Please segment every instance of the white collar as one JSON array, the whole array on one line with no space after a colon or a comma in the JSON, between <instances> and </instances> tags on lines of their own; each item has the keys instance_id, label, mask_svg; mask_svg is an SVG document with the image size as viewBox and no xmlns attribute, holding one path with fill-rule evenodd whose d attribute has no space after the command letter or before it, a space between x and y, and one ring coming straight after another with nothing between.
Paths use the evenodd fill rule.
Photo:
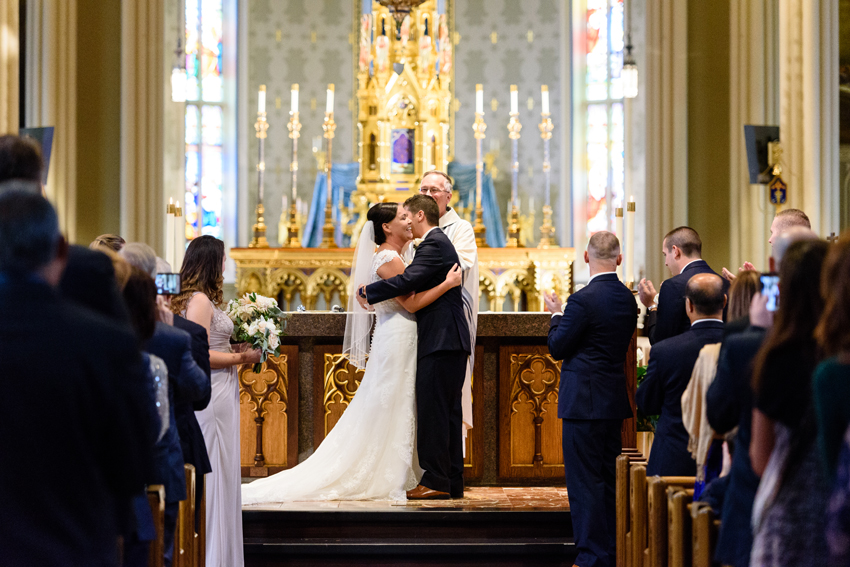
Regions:
<instances>
[{"instance_id":1,"label":"white collar","mask_svg":"<svg viewBox=\"0 0 850 567\"><path fill-rule=\"evenodd\" d=\"M702 260L702 258L698 258L698 259L693 260L687 264L681 269L680 274L684 272L687 267L694 263Z\"/></svg>"},{"instance_id":2,"label":"white collar","mask_svg":"<svg viewBox=\"0 0 850 567\"><path fill-rule=\"evenodd\" d=\"M589 279L587 285L589 285L595 278L599 276L612 274L616 274L616 271L610 271L608 272L601 272L594 275Z\"/></svg>"},{"instance_id":3,"label":"white collar","mask_svg":"<svg viewBox=\"0 0 850 567\"><path fill-rule=\"evenodd\" d=\"M692 327L698 324L706 322L718 322L723 323L723 319L707 318L705 319L701 319L696 321L691 324L691 328Z\"/></svg>"},{"instance_id":4,"label":"white collar","mask_svg":"<svg viewBox=\"0 0 850 567\"><path fill-rule=\"evenodd\" d=\"M427 238L428 234L435 229L440 228L438 227L431 227L421 238L421 240L425 240L423 239Z\"/></svg>"},{"instance_id":5,"label":"white collar","mask_svg":"<svg viewBox=\"0 0 850 567\"><path fill-rule=\"evenodd\" d=\"M446 213L440 218L439 227L442 228L452 224L460 220L458 213L452 208L448 208Z\"/></svg>"}]
</instances>

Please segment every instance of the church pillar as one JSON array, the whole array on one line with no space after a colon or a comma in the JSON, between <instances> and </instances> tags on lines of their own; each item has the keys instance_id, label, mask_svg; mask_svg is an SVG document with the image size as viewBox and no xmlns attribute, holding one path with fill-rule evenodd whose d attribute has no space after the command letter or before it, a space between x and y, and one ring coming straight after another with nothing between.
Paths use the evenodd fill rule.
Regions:
<instances>
[{"instance_id":1,"label":"church pillar","mask_svg":"<svg viewBox=\"0 0 850 567\"><path fill-rule=\"evenodd\" d=\"M779 6L779 121L784 163L782 177L788 185L788 200L786 207L801 208L811 218L813 230L822 236L839 230L839 160L838 19L838 0L780 0Z\"/></svg>"},{"instance_id":2,"label":"church pillar","mask_svg":"<svg viewBox=\"0 0 850 567\"><path fill-rule=\"evenodd\" d=\"M61 229L72 243L76 240L77 185L76 181L77 113L77 0L32 0L26 3L26 88L25 126L30 127L51 126L55 127L46 192L57 211Z\"/></svg>"},{"instance_id":3,"label":"church pillar","mask_svg":"<svg viewBox=\"0 0 850 567\"><path fill-rule=\"evenodd\" d=\"M159 254L163 254L165 206L164 195L164 155L165 140L164 127L167 70L163 67L165 36L164 3L145 0L126 0L122 3L121 64L121 213L121 235L129 241L142 241L153 247Z\"/></svg>"},{"instance_id":4,"label":"church pillar","mask_svg":"<svg viewBox=\"0 0 850 567\"><path fill-rule=\"evenodd\" d=\"M19 121L19 2L5 2L0 7L0 133L14 133L18 131Z\"/></svg>"},{"instance_id":5,"label":"church pillar","mask_svg":"<svg viewBox=\"0 0 850 567\"><path fill-rule=\"evenodd\" d=\"M646 274L658 287L662 279L668 276L661 253L663 237L671 228L687 223L688 209L687 189L688 179L688 49L688 2L681 0L660 0L646 3L646 72L645 89L646 113Z\"/></svg>"},{"instance_id":6,"label":"church pillar","mask_svg":"<svg viewBox=\"0 0 850 567\"><path fill-rule=\"evenodd\" d=\"M779 10L775 0L755 0L748 2L732 2L730 6L730 84L729 125L730 200L729 204L730 232L730 263L727 267L734 272L745 261L750 261L759 269L767 269L770 252L768 240L774 209L769 203L766 187L759 185L750 185L743 129L745 124L762 125L775 125L779 123L778 43L779 31Z\"/></svg>"}]
</instances>

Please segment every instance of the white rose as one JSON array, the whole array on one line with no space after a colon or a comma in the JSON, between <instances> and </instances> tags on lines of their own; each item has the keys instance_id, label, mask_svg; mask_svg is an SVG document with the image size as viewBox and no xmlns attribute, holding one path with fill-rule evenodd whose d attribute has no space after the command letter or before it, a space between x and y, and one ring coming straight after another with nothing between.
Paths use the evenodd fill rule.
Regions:
<instances>
[{"instance_id":1,"label":"white rose","mask_svg":"<svg viewBox=\"0 0 850 567\"><path fill-rule=\"evenodd\" d=\"M269 341L268 344L270 349L273 350L277 349L280 344L278 337L274 334L273 334L269 337Z\"/></svg>"}]
</instances>

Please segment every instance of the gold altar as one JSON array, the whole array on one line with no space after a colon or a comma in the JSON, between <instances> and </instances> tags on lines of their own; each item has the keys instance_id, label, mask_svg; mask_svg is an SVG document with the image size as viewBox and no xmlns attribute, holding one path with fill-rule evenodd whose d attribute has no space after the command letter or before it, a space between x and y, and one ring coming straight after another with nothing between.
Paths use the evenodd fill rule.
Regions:
<instances>
[{"instance_id":1,"label":"gold altar","mask_svg":"<svg viewBox=\"0 0 850 567\"><path fill-rule=\"evenodd\" d=\"M233 248L230 253L237 266L236 288L239 295L251 292L278 298L281 308L287 311L295 311L300 304L309 310L330 310L332 305L347 305L350 269L353 255L353 249L285 248ZM575 253L573 248L479 248L479 261L480 311L541 311L543 307L543 292L555 290L562 299L571 294L573 282L573 264Z\"/></svg>"}]
</instances>

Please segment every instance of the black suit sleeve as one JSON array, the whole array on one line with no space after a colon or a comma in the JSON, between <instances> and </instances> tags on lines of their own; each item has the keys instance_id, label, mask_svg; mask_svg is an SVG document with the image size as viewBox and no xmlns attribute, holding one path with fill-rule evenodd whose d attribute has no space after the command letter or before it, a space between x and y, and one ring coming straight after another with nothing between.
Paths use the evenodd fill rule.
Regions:
<instances>
[{"instance_id":1,"label":"black suit sleeve","mask_svg":"<svg viewBox=\"0 0 850 567\"><path fill-rule=\"evenodd\" d=\"M707 391L706 398L706 410L708 422L717 433L723 434L734 428L739 422L741 410L741 396L738 386L740 379L731 362L731 352L733 348L734 339L722 346L719 356L717 374Z\"/></svg>"},{"instance_id":2,"label":"black suit sleeve","mask_svg":"<svg viewBox=\"0 0 850 567\"><path fill-rule=\"evenodd\" d=\"M684 309L682 299L674 288L674 286L669 280L661 284L657 312L656 321L649 338L652 345L677 334L677 324Z\"/></svg>"},{"instance_id":3,"label":"black suit sleeve","mask_svg":"<svg viewBox=\"0 0 850 567\"><path fill-rule=\"evenodd\" d=\"M653 337L657 323L657 306L656 309L647 312L644 318L644 335L650 338L650 344L654 344Z\"/></svg>"},{"instance_id":4,"label":"black suit sleeve","mask_svg":"<svg viewBox=\"0 0 850 567\"><path fill-rule=\"evenodd\" d=\"M660 368L659 359L663 359L663 354L659 352L655 351L650 354L650 359L645 378L636 392L635 400L638 408L646 415L653 415L660 414L664 403L665 379Z\"/></svg>"},{"instance_id":5,"label":"black suit sleeve","mask_svg":"<svg viewBox=\"0 0 850 567\"><path fill-rule=\"evenodd\" d=\"M191 339L188 334L184 334L184 339L181 343L181 355L180 368L175 385L175 395L178 399L195 402L211 396L211 383L209 378L195 361L192 355L191 343Z\"/></svg>"},{"instance_id":6,"label":"black suit sleeve","mask_svg":"<svg viewBox=\"0 0 850 567\"><path fill-rule=\"evenodd\" d=\"M444 262L439 250L439 246L435 240L426 239L419 246L412 262L403 273L397 276L370 284L365 288L367 300L371 305L396 297L402 296L415 291L437 273L443 267Z\"/></svg>"},{"instance_id":7,"label":"black suit sleeve","mask_svg":"<svg viewBox=\"0 0 850 567\"><path fill-rule=\"evenodd\" d=\"M551 318L548 339L548 346L551 356L556 360L565 360L573 356L576 352L587 328L588 316L585 307L578 296L574 295L568 299L563 316L557 315Z\"/></svg>"}]
</instances>

